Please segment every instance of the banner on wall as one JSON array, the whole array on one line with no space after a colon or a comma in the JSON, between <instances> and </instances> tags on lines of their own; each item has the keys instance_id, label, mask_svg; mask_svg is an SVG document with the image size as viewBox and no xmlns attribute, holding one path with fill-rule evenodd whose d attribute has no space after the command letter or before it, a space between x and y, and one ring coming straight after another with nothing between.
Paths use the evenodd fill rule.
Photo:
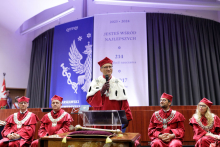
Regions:
<instances>
[{"instance_id":1,"label":"banner on wall","mask_svg":"<svg viewBox=\"0 0 220 147\"><path fill-rule=\"evenodd\" d=\"M94 15L94 39L93 62L93 78L96 78L101 75L100 68L97 63L98 61L102 60L106 56L113 60L113 76L114 76L124 82L128 95L128 101L131 106L149 106L148 89L147 54L146 22L146 13L122 13L120 14L114 14Z\"/></svg>"},{"instance_id":2,"label":"banner on wall","mask_svg":"<svg viewBox=\"0 0 220 147\"><path fill-rule=\"evenodd\" d=\"M90 85L92 77L92 63L93 41L93 29L94 17L82 19L81 20L75 21L60 25L55 27L54 31L54 35L52 61L51 77L50 90L50 97L51 99L54 95L58 95L64 98L62 103L62 107L79 107L82 105L88 104L86 101L86 95ZM51 100L50 105L51 107Z\"/></svg>"}]
</instances>

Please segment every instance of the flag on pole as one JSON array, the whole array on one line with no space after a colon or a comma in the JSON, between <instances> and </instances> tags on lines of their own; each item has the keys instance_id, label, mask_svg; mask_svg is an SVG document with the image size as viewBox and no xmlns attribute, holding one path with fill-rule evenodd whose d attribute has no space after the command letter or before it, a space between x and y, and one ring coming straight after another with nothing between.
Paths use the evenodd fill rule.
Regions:
<instances>
[{"instance_id":1,"label":"flag on pole","mask_svg":"<svg viewBox=\"0 0 220 147\"><path fill-rule=\"evenodd\" d=\"M5 73L3 73L3 83L1 88L0 99L0 107L5 107L7 104L7 97L6 90L5 77Z\"/></svg>"}]
</instances>

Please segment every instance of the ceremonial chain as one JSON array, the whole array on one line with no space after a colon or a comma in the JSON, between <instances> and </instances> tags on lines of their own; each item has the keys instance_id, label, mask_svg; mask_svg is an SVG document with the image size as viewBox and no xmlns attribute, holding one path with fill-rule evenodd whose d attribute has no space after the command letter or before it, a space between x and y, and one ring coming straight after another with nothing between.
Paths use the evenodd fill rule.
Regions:
<instances>
[{"instance_id":1,"label":"ceremonial chain","mask_svg":"<svg viewBox=\"0 0 220 147\"><path fill-rule=\"evenodd\" d=\"M33 112L28 112L28 113L24 119L20 121L18 121L17 117L17 113L14 113L14 121L17 125L17 128L21 128L23 123L29 119L32 113Z\"/></svg>"},{"instance_id":2,"label":"ceremonial chain","mask_svg":"<svg viewBox=\"0 0 220 147\"><path fill-rule=\"evenodd\" d=\"M197 120L199 119L195 116L196 121L201 128L207 132L211 133L208 131L213 128L214 122L213 120L211 124L211 125L204 126L200 120Z\"/></svg>"},{"instance_id":3,"label":"ceremonial chain","mask_svg":"<svg viewBox=\"0 0 220 147\"><path fill-rule=\"evenodd\" d=\"M50 119L52 123L52 127L53 127L57 126L57 122L61 120L67 113L68 112L65 112L59 117L55 119L52 117L51 112L48 113L48 118Z\"/></svg>"},{"instance_id":4,"label":"ceremonial chain","mask_svg":"<svg viewBox=\"0 0 220 147\"><path fill-rule=\"evenodd\" d=\"M155 115L157 119L157 120L163 123L163 127L164 129L167 128L167 123L173 119L175 115L176 111L174 110L173 109L169 117L165 119L161 118L159 114L159 111L157 111L156 110Z\"/></svg>"}]
</instances>

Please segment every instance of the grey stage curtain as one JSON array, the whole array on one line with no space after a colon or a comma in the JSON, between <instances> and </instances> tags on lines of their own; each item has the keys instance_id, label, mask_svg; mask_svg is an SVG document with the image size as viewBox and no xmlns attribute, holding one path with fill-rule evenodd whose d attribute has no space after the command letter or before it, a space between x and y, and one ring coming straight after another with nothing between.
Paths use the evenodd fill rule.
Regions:
<instances>
[{"instance_id":1,"label":"grey stage curtain","mask_svg":"<svg viewBox=\"0 0 220 147\"><path fill-rule=\"evenodd\" d=\"M43 107L48 107L49 105L50 84L51 66L52 51L53 43L54 28L51 29L43 33L33 40L32 45L32 51L30 65L30 71L28 85L27 90L27 94L25 95L30 98L30 102L29 107L32 108Z\"/></svg>"},{"instance_id":2,"label":"grey stage curtain","mask_svg":"<svg viewBox=\"0 0 220 147\"><path fill-rule=\"evenodd\" d=\"M214 21L195 17L170 14L163 14L150 13L146 14L147 20L147 37L148 55L149 99L149 105L158 105L161 94L164 92L174 95L172 105L196 105L204 96L210 100L216 105L220 105L220 24Z\"/></svg>"}]
</instances>

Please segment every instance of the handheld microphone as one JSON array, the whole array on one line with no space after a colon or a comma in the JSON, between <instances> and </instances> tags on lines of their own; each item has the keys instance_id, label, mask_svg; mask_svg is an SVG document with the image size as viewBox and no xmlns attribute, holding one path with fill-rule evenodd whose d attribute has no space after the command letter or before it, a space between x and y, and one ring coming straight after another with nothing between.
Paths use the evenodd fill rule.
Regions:
<instances>
[{"instance_id":1,"label":"handheld microphone","mask_svg":"<svg viewBox=\"0 0 220 147\"><path fill-rule=\"evenodd\" d=\"M109 76L107 75L105 75L106 82L108 82L109 78Z\"/></svg>"},{"instance_id":2,"label":"handheld microphone","mask_svg":"<svg viewBox=\"0 0 220 147\"><path fill-rule=\"evenodd\" d=\"M105 75L106 82L108 82L109 78L109 76L107 75ZM107 89L107 92L109 92L109 89Z\"/></svg>"}]
</instances>

